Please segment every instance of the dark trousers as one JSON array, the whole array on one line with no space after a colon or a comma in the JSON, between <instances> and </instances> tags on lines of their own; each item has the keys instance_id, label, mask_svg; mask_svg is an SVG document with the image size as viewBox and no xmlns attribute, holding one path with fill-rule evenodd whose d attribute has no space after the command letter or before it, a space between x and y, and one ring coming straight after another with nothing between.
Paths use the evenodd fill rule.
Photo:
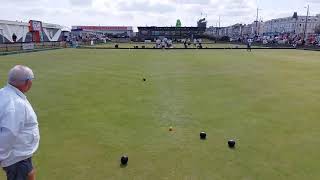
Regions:
<instances>
[{"instance_id":1,"label":"dark trousers","mask_svg":"<svg viewBox=\"0 0 320 180\"><path fill-rule=\"evenodd\" d=\"M251 51L251 45L248 44L247 47L247 51Z\"/></svg>"},{"instance_id":2,"label":"dark trousers","mask_svg":"<svg viewBox=\"0 0 320 180\"><path fill-rule=\"evenodd\" d=\"M3 168L6 173L7 179L8 180L26 180L28 179L28 175L33 169L32 160L33 159L29 158L25 160L24 160L10 166Z\"/></svg>"}]
</instances>

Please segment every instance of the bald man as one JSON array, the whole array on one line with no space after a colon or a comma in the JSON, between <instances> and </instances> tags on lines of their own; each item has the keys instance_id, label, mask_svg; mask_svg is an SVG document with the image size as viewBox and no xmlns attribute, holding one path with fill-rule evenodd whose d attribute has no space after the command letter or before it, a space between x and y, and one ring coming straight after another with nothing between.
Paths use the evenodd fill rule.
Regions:
<instances>
[{"instance_id":1,"label":"bald man","mask_svg":"<svg viewBox=\"0 0 320 180\"><path fill-rule=\"evenodd\" d=\"M11 69L8 75L8 83L4 88L0 89L0 165L5 172L8 180L35 180L35 171L32 164L32 157L38 148L40 138L37 117L31 105L25 95L31 88L34 75L31 69L25 66L17 65Z\"/></svg>"}]
</instances>

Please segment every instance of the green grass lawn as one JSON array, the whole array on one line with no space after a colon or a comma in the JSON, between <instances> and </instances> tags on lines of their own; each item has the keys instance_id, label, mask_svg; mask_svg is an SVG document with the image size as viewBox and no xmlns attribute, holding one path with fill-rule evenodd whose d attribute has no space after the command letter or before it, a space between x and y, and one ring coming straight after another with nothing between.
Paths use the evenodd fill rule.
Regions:
<instances>
[{"instance_id":1,"label":"green grass lawn","mask_svg":"<svg viewBox=\"0 0 320 180\"><path fill-rule=\"evenodd\" d=\"M38 115L41 134L41 142L39 150L34 158L39 180L191 180L235 179L242 180L315 180L320 179L319 163L320 137L320 52L314 52L294 50L259 50L249 53L244 50L172 50L168 51L154 50L107 50L64 49L58 50L6 56L0 56L0 83L5 86L7 72L14 64L24 64L33 68L36 76L33 88L28 97ZM129 155L129 163L127 167L120 167L119 159L122 154ZM232 138L237 141L237 148L233 151L227 147L227 140ZM199 138L199 131L207 131L208 139L202 142ZM4 173L0 171L0 180L4 179ZM170 126L174 128L173 132L167 131ZM141 81L145 77L147 82Z\"/></svg>"}]
</instances>

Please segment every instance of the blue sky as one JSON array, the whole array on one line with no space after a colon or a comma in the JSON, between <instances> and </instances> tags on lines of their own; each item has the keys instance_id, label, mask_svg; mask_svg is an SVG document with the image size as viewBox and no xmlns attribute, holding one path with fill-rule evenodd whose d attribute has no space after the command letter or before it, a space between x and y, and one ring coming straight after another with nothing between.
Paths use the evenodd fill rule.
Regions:
<instances>
[{"instance_id":1,"label":"blue sky","mask_svg":"<svg viewBox=\"0 0 320 180\"><path fill-rule=\"evenodd\" d=\"M0 0L0 19L5 20L12 20L27 21L31 19L68 26L75 25L119 25L142 26L149 25L168 26L175 25L176 19L181 19L183 26L195 26L197 20L201 17L201 13L208 18L208 25L216 26L221 15L221 25L225 26L237 23L250 23L255 20L257 6L261 9L259 18L265 20L280 17L292 16L293 12L297 11L299 15L306 15L305 5L310 4L310 11L312 15L320 14L320 0Z\"/></svg>"}]
</instances>

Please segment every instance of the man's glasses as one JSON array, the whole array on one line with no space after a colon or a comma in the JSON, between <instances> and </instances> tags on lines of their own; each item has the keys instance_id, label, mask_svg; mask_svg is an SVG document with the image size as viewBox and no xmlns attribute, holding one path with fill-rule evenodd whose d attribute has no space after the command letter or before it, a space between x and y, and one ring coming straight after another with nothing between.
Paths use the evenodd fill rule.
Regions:
<instances>
[{"instance_id":1,"label":"man's glasses","mask_svg":"<svg viewBox=\"0 0 320 180\"><path fill-rule=\"evenodd\" d=\"M18 81L26 81L30 80L31 81L35 79L34 77L29 77L31 78L22 79Z\"/></svg>"}]
</instances>

